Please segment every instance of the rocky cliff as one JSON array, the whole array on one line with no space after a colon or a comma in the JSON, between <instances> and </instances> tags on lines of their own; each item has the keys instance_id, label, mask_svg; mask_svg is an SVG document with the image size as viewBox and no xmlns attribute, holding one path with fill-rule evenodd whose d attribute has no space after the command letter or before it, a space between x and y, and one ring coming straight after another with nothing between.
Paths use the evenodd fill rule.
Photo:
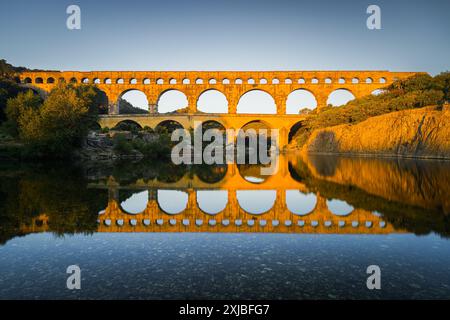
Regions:
<instances>
[{"instance_id":1,"label":"rocky cliff","mask_svg":"<svg viewBox=\"0 0 450 320\"><path fill-rule=\"evenodd\" d=\"M443 158L450 159L450 109L447 105L442 108L430 107L395 112L370 118L355 125L342 125L315 130L304 145L302 150L312 153L334 153L414 157L429 158Z\"/></svg>"}]
</instances>

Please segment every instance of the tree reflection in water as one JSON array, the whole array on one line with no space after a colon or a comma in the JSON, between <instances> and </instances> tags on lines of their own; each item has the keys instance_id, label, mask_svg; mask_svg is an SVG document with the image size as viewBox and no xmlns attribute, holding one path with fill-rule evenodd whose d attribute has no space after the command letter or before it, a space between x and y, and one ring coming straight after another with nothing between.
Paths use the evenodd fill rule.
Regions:
<instances>
[{"instance_id":1,"label":"tree reflection in water","mask_svg":"<svg viewBox=\"0 0 450 320\"><path fill-rule=\"evenodd\" d=\"M374 217L380 216L395 229L420 234L435 232L447 238L450 234L450 201L448 197L450 189L450 163L441 161L424 161L385 159L290 155L280 157L281 168L277 177L259 176L260 165L227 165L209 166L205 165L177 166L169 162L145 161L126 161L79 166L57 163L38 166L5 164L0 166L0 244L12 238L32 232L47 231L57 234L90 233L98 231L99 212L105 209L112 197L112 190L117 188L117 199L124 212L138 214L149 207L149 200L158 199L158 189L195 194L194 202L204 213L231 218L241 219L242 211L231 212L229 201L237 201L244 212L247 206L233 196L250 193L250 207L255 204L254 213L263 214L269 208L271 212L280 212L285 209L299 218L306 216L317 207L324 205L335 215L351 215L354 209L372 212ZM190 199L186 195L183 208L175 210L181 214L190 214L184 209ZM170 194L164 201L160 191L160 201L179 203ZM274 190L274 195L261 197L257 192L268 192ZM286 181L276 188L270 185L274 181ZM284 196L286 209L280 204L279 194ZM271 202L270 206L263 206L263 199ZM323 203L317 201L318 196L327 200ZM245 179L253 176L257 181ZM233 181L241 181L236 186Z\"/></svg>"}]
</instances>

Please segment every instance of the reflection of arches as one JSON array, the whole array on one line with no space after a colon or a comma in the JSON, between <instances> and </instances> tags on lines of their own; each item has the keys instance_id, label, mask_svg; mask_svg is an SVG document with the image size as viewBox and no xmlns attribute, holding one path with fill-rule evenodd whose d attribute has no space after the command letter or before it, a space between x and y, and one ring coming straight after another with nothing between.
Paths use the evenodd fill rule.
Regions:
<instances>
[{"instance_id":1,"label":"reflection of arches","mask_svg":"<svg viewBox=\"0 0 450 320\"><path fill-rule=\"evenodd\" d=\"M211 184L217 183L224 179L226 175L228 168L229 167L225 164L219 165L204 165L196 166L194 167L196 175L201 181L206 183Z\"/></svg>"},{"instance_id":2,"label":"reflection of arches","mask_svg":"<svg viewBox=\"0 0 450 320\"><path fill-rule=\"evenodd\" d=\"M309 91L305 89L298 89L293 91L288 95L286 103L286 114L299 114L302 109L313 109L317 107L317 101L314 95Z\"/></svg>"},{"instance_id":3,"label":"reflection of arches","mask_svg":"<svg viewBox=\"0 0 450 320\"><path fill-rule=\"evenodd\" d=\"M173 120L166 120L161 122L155 127L155 131L157 132L161 132L165 131L171 134L175 129L180 129L184 127L178 122Z\"/></svg>"},{"instance_id":4,"label":"reflection of arches","mask_svg":"<svg viewBox=\"0 0 450 320\"><path fill-rule=\"evenodd\" d=\"M116 124L116 125L113 129L117 130L130 131L137 129L139 130L143 128L136 122L132 120L123 120Z\"/></svg>"},{"instance_id":5,"label":"reflection of arches","mask_svg":"<svg viewBox=\"0 0 450 320\"><path fill-rule=\"evenodd\" d=\"M148 105L149 105L147 97L144 92L134 89L124 91L119 97L118 104L119 114L137 114L148 113Z\"/></svg>"},{"instance_id":6,"label":"reflection of arches","mask_svg":"<svg viewBox=\"0 0 450 320\"><path fill-rule=\"evenodd\" d=\"M267 167L266 168L270 166L270 164L266 165L258 164L238 164L237 166L239 175L246 181L253 184L261 184L267 181L270 177L270 175L265 175L261 174L261 169L265 167Z\"/></svg>"},{"instance_id":7,"label":"reflection of arches","mask_svg":"<svg viewBox=\"0 0 450 320\"><path fill-rule=\"evenodd\" d=\"M252 114L250 113L267 114L277 114L277 108L273 97L268 93L262 90L255 89L247 92L242 95L239 100L237 107L237 113Z\"/></svg>"},{"instance_id":8,"label":"reflection of arches","mask_svg":"<svg viewBox=\"0 0 450 320\"><path fill-rule=\"evenodd\" d=\"M178 214L182 212L186 209L188 201L188 195L186 192L175 190L157 190L157 202L160 209L164 212L168 214Z\"/></svg>"},{"instance_id":9,"label":"reflection of arches","mask_svg":"<svg viewBox=\"0 0 450 320\"><path fill-rule=\"evenodd\" d=\"M306 194L298 190L286 190L286 205L290 212L297 215L305 215L309 214L313 211L316 206L317 202L317 196L313 193L308 193Z\"/></svg>"},{"instance_id":10,"label":"reflection of arches","mask_svg":"<svg viewBox=\"0 0 450 320\"><path fill-rule=\"evenodd\" d=\"M200 95L197 102L197 110L208 113L228 113L228 102L226 96L219 90L212 89L203 92Z\"/></svg>"},{"instance_id":11,"label":"reflection of arches","mask_svg":"<svg viewBox=\"0 0 450 320\"><path fill-rule=\"evenodd\" d=\"M196 192L197 204L200 210L205 213L210 214L216 214L222 211L226 208L228 200L228 190L203 190Z\"/></svg>"},{"instance_id":12,"label":"reflection of arches","mask_svg":"<svg viewBox=\"0 0 450 320\"><path fill-rule=\"evenodd\" d=\"M354 209L354 207L350 205L345 201L336 199L331 199L333 200L327 200L326 203L329 210L334 214L340 216L346 216L350 214Z\"/></svg>"},{"instance_id":13,"label":"reflection of arches","mask_svg":"<svg viewBox=\"0 0 450 320\"><path fill-rule=\"evenodd\" d=\"M142 192L133 193L129 198L124 201L121 202L120 205L121 210L129 214L138 214L142 213L146 209L148 202L149 192L147 191L140 191Z\"/></svg>"},{"instance_id":14,"label":"reflection of arches","mask_svg":"<svg viewBox=\"0 0 450 320\"><path fill-rule=\"evenodd\" d=\"M246 212L252 214L261 214L266 212L270 210L274 206L276 199L277 194L276 190L237 190L236 193L237 200L241 208Z\"/></svg>"},{"instance_id":15,"label":"reflection of arches","mask_svg":"<svg viewBox=\"0 0 450 320\"><path fill-rule=\"evenodd\" d=\"M188 106L188 100L185 94L181 91L174 89L170 89L165 91L159 96L157 104L159 113L166 113L173 112L177 110L187 108Z\"/></svg>"},{"instance_id":16,"label":"reflection of arches","mask_svg":"<svg viewBox=\"0 0 450 320\"><path fill-rule=\"evenodd\" d=\"M350 101L355 99L355 97L350 90L346 89L337 89L330 93L330 94L327 101L327 105L339 106L347 104Z\"/></svg>"}]
</instances>

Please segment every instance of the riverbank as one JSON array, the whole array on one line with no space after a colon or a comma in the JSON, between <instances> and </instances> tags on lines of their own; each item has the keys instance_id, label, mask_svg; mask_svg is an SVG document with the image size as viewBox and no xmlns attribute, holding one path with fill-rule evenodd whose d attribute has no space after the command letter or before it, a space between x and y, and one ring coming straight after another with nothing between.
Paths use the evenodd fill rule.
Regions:
<instances>
[{"instance_id":1,"label":"riverbank","mask_svg":"<svg viewBox=\"0 0 450 320\"><path fill-rule=\"evenodd\" d=\"M349 155L418 158L450 159L450 109L447 105L443 107L430 106L418 109L413 109L394 112L370 118L355 125L345 124L314 130L302 148L302 152L311 153L344 154Z\"/></svg>"}]
</instances>

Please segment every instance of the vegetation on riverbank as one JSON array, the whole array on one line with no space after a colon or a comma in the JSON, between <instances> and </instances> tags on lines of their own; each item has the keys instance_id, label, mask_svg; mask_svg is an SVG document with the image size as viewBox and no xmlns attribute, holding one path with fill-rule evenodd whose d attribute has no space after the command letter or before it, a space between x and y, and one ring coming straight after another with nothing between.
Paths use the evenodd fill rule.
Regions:
<instances>
[{"instance_id":1,"label":"vegetation on riverbank","mask_svg":"<svg viewBox=\"0 0 450 320\"><path fill-rule=\"evenodd\" d=\"M324 128L345 124L353 125L359 123L372 117L396 111L418 108L431 105L436 105L441 106L450 100L450 72L446 72L433 77L425 74L417 75L407 79L395 82L389 86L381 93L377 95L371 95L356 99L351 101L345 105L338 107L327 106L321 113L312 113L304 122L302 126L296 133L293 138L293 142L296 146L301 147L307 142L314 130Z\"/></svg>"}]
</instances>

